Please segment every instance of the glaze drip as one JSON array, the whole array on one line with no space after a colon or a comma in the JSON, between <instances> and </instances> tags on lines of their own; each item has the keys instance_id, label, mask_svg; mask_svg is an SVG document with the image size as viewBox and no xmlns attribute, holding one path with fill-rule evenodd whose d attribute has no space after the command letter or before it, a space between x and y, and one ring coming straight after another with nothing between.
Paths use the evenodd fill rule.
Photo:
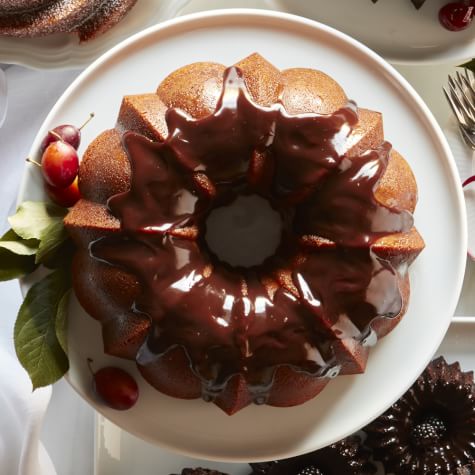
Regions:
<instances>
[{"instance_id":1,"label":"glaze drip","mask_svg":"<svg viewBox=\"0 0 475 475\"><path fill-rule=\"evenodd\" d=\"M340 164L338 171L327 177L314 191L307 201L299 207L296 219L296 226L300 233L320 236L343 246L360 247L372 244L376 240L386 235L411 229L413 225L413 218L410 212L391 209L381 205L375 200L373 191L386 170L391 148L389 142L384 142L378 149L369 151L360 156L344 159Z\"/></svg>"},{"instance_id":2,"label":"glaze drip","mask_svg":"<svg viewBox=\"0 0 475 475\"><path fill-rule=\"evenodd\" d=\"M109 198L109 211L121 221L121 232L91 243L91 256L135 274L141 285L141 292L134 304L134 311L146 314L152 322L152 330L136 358L140 366L152 364L173 347L183 347L190 361L190 367L202 382L204 398L213 400L225 387L227 382L238 373L244 377L256 402L264 403L271 389L276 369L284 365L318 378L334 378L348 359L356 358L354 348L372 331L371 326L378 318L391 318L399 314L403 304L399 284L402 276L390 263L376 256L370 247L380 237L410 230L413 218L408 212L386 207L376 201L374 191L386 168L391 147L388 142L357 157L347 158L346 140L358 120L356 105L352 103L330 115L304 114L291 117L280 104L268 108L259 106L250 99L239 69L232 66L225 73L223 91L215 112L203 119L192 119L179 109L167 111L168 137L162 144L130 132L124 134L123 140L132 168L130 191ZM219 261L208 249L204 238L206 218L213 209L237 195L257 192L282 216L283 230L281 243L275 254L261 265L249 268L234 268ZM324 238L326 245L303 248L297 243L305 233ZM257 157L264 158L266 164L257 180L249 182L248 171ZM195 179L198 171L212 187L212 192Z\"/></svg>"},{"instance_id":3,"label":"glaze drip","mask_svg":"<svg viewBox=\"0 0 475 475\"><path fill-rule=\"evenodd\" d=\"M166 143L173 151L177 160L187 171L202 171L216 184L225 183L245 177L252 157L254 153L265 152L271 155L276 168L274 186L278 189L293 190L305 185L315 185L321 176L338 166L346 150L346 139L357 122L356 104L351 103L329 116L310 114L295 116L288 115L281 104L266 108L257 106L250 98L243 79L238 68L233 67L226 69L223 91L214 113L209 116L198 120L191 118L183 111L176 109L168 110L166 116L169 133Z\"/></svg>"}]
</instances>

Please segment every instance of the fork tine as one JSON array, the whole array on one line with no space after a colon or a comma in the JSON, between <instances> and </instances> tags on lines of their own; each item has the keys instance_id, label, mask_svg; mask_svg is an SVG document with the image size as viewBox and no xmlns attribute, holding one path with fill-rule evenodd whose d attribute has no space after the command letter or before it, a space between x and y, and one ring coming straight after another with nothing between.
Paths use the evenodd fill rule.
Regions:
<instances>
[{"instance_id":1,"label":"fork tine","mask_svg":"<svg viewBox=\"0 0 475 475\"><path fill-rule=\"evenodd\" d=\"M448 81L450 86L456 89L457 87L457 85L456 85L454 77L452 75L448 75Z\"/></svg>"},{"instance_id":2,"label":"fork tine","mask_svg":"<svg viewBox=\"0 0 475 475\"><path fill-rule=\"evenodd\" d=\"M449 80L449 88L450 96L453 102L459 111L463 116L464 117L463 124L468 125L470 119L469 118L467 113L465 109L466 109L465 105L459 96L459 93L455 82L450 82Z\"/></svg>"},{"instance_id":3,"label":"fork tine","mask_svg":"<svg viewBox=\"0 0 475 475\"><path fill-rule=\"evenodd\" d=\"M467 115L472 123L471 125L475 127L475 114L473 110L475 105L471 101L471 99L467 96L466 91L466 87L465 89L464 84L463 77L458 70L456 73L457 81L456 80L458 93L457 95L461 100L465 107L464 110Z\"/></svg>"},{"instance_id":4,"label":"fork tine","mask_svg":"<svg viewBox=\"0 0 475 475\"><path fill-rule=\"evenodd\" d=\"M464 102L465 107L465 111L468 115L471 122L471 126L475 126L475 116L474 105L469 98L466 93L463 89L460 92L462 97L462 101Z\"/></svg>"},{"instance_id":5,"label":"fork tine","mask_svg":"<svg viewBox=\"0 0 475 475\"><path fill-rule=\"evenodd\" d=\"M461 106L464 105L463 100L460 93L460 85L458 82L458 77L449 75L449 87L452 94L456 96L457 100L457 101Z\"/></svg>"},{"instance_id":6,"label":"fork tine","mask_svg":"<svg viewBox=\"0 0 475 475\"><path fill-rule=\"evenodd\" d=\"M463 68L464 76L466 81L469 85L470 88L473 92L475 89L474 90L475 81L475 77L472 71L467 68Z\"/></svg>"},{"instance_id":7,"label":"fork tine","mask_svg":"<svg viewBox=\"0 0 475 475\"><path fill-rule=\"evenodd\" d=\"M473 89L471 83L470 85L470 81L467 80L467 76L457 71L457 76L459 85L462 92L466 91L468 89L471 95ZM471 103L471 98L470 101Z\"/></svg>"},{"instance_id":8,"label":"fork tine","mask_svg":"<svg viewBox=\"0 0 475 475\"><path fill-rule=\"evenodd\" d=\"M457 70L455 74L455 79L457 84L460 89L461 87L462 89L463 85L461 77L460 71Z\"/></svg>"},{"instance_id":9,"label":"fork tine","mask_svg":"<svg viewBox=\"0 0 475 475\"><path fill-rule=\"evenodd\" d=\"M443 91L448 102L459 123L462 124L466 125L466 123L465 119L463 115L460 111L458 107L454 102L451 96L445 87L443 87Z\"/></svg>"},{"instance_id":10,"label":"fork tine","mask_svg":"<svg viewBox=\"0 0 475 475\"><path fill-rule=\"evenodd\" d=\"M453 75L448 75L448 87L443 87L443 91L450 107L454 113L458 122L461 135L466 144L475 151L475 74L466 70L463 75L458 71Z\"/></svg>"},{"instance_id":11,"label":"fork tine","mask_svg":"<svg viewBox=\"0 0 475 475\"><path fill-rule=\"evenodd\" d=\"M474 104L475 98L475 90L470 81L468 77L468 75L466 71L465 74L461 76L466 89L470 94L470 103L472 107L475 107L475 102ZM467 71L467 70L468 69L464 70Z\"/></svg>"},{"instance_id":12,"label":"fork tine","mask_svg":"<svg viewBox=\"0 0 475 475\"><path fill-rule=\"evenodd\" d=\"M463 126L460 126L459 129L466 144L474 150L475 150L475 136L474 136L467 131Z\"/></svg>"},{"instance_id":13,"label":"fork tine","mask_svg":"<svg viewBox=\"0 0 475 475\"><path fill-rule=\"evenodd\" d=\"M460 93L454 81L450 82L449 80L449 86L451 98L452 98L455 104L461 112L465 118L464 123L467 126L475 126L474 122L469 111L468 110L464 101L460 96Z\"/></svg>"},{"instance_id":14,"label":"fork tine","mask_svg":"<svg viewBox=\"0 0 475 475\"><path fill-rule=\"evenodd\" d=\"M461 92L463 92L464 88L464 85L461 73L457 70L455 74L455 82L457 86L457 89Z\"/></svg>"},{"instance_id":15,"label":"fork tine","mask_svg":"<svg viewBox=\"0 0 475 475\"><path fill-rule=\"evenodd\" d=\"M475 83L475 75L473 71L468 69L469 68L464 68L465 74L468 80L472 86L472 88Z\"/></svg>"}]
</instances>

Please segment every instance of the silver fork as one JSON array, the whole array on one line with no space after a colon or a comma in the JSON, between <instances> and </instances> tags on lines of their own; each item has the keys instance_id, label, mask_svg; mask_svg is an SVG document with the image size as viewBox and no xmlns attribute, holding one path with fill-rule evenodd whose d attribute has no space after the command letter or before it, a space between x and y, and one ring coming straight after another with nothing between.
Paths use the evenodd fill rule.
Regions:
<instances>
[{"instance_id":1,"label":"silver fork","mask_svg":"<svg viewBox=\"0 0 475 475\"><path fill-rule=\"evenodd\" d=\"M469 70L465 68L463 73L457 71L455 75L448 75L448 88L444 87L443 89L448 102L456 117L458 122L461 134L464 140L469 147L475 150L475 74Z\"/></svg>"}]
</instances>

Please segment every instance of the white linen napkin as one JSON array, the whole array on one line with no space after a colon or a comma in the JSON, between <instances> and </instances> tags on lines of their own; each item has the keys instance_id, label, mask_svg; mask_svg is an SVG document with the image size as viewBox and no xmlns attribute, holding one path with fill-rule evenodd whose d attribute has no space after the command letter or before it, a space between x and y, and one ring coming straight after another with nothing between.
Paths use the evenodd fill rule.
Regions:
<instances>
[{"instance_id":1,"label":"white linen napkin","mask_svg":"<svg viewBox=\"0 0 475 475\"><path fill-rule=\"evenodd\" d=\"M21 299L19 295L17 282L1 283L0 290L0 300L2 304L2 318L0 324L0 408L0 475L55 475L56 472L43 446L39 440L42 422L52 391L50 387L36 390L33 394L30 380L15 356L12 342L13 326ZM39 126L61 93L78 73L77 71L59 72L40 72L13 66L5 70L8 83L8 108L5 122L0 129L0 175L2 179L0 190L0 232L7 227L6 217L13 211L21 175L24 168L24 161Z\"/></svg>"},{"instance_id":2,"label":"white linen napkin","mask_svg":"<svg viewBox=\"0 0 475 475\"><path fill-rule=\"evenodd\" d=\"M0 347L0 407L2 407L0 421L0 466L3 474L14 475L55 475L56 472L51 461L39 439L42 420L51 396L51 387L38 389L32 393L32 387L28 376L15 357L6 349Z\"/></svg>"}]
</instances>

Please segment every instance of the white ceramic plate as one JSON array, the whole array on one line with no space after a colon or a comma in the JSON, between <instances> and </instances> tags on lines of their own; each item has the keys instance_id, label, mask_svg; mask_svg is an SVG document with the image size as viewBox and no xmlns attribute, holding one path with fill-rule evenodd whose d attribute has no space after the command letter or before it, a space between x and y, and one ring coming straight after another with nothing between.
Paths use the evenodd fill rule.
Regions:
<instances>
[{"instance_id":1,"label":"white ceramic plate","mask_svg":"<svg viewBox=\"0 0 475 475\"><path fill-rule=\"evenodd\" d=\"M106 33L96 39L80 45L75 34L57 34L43 38L6 38L0 37L0 63L18 64L41 69L73 69L86 67L102 54L126 38L160 21L166 20L174 17L189 0L138 0L137 3L123 20Z\"/></svg>"},{"instance_id":2,"label":"white ceramic plate","mask_svg":"<svg viewBox=\"0 0 475 475\"><path fill-rule=\"evenodd\" d=\"M438 20L438 12L441 7L449 2L449 0L427 0L420 10L416 10L410 0L380 0L374 5L371 0L268 0L271 5L283 10L317 20L334 27L354 37L374 50L390 61L396 63L421 63L458 61L475 56L475 21L467 30L460 32L451 32L442 27Z\"/></svg>"},{"instance_id":3,"label":"white ceramic plate","mask_svg":"<svg viewBox=\"0 0 475 475\"><path fill-rule=\"evenodd\" d=\"M380 414L406 390L421 372L442 340L454 311L462 283L466 251L466 226L462 196L454 163L442 133L425 105L404 79L380 57L354 40L328 27L309 20L280 13L251 10L224 10L182 17L146 30L113 49L88 68L68 89L52 110L39 132L32 149L32 157L47 129L63 122L79 123L90 110L96 111L96 118L84 132L85 145L101 131L114 125L122 95L152 91L169 72L189 62L207 60L231 64L256 50L280 68L303 66L322 69L341 83L348 95L362 106L384 112L386 135L411 164L419 183L420 200L415 221L428 246L412 268L412 299L406 316L400 325L373 350L365 375L336 378L319 397L301 406L285 409L251 406L230 417L212 405L199 400L184 401L161 395L143 382L132 363L103 355L99 326L73 302L70 310L69 329L71 369L68 380L82 396L114 423L147 440L189 455L216 460L239 461L274 459L306 452L329 444L355 431ZM135 375L140 384L141 396L137 405L130 411L118 412L98 404L91 390L91 374L85 362L91 356L98 367L108 364L122 366ZM42 198L41 180L37 170L28 168L19 198Z\"/></svg>"},{"instance_id":4,"label":"white ceramic plate","mask_svg":"<svg viewBox=\"0 0 475 475\"><path fill-rule=\"evenodd\" d=\"M95 475L128 475L132 473L140 473L140 475L168 475L172 473L181 473L181 469L185 467L203 467L218 470L231 475L248 475L250 470L248 464L231 464L202 461L175 454L145 443L133 436L124 432L101 416L96 417L96 442ZM437 355L443 355L449 363L459 361L463 371L475 370L475 354L473 350L473 341L475 341L475 318L465 317L455 317L441 345L437 351ZM383 475L383 470L379 470L377 475Z\"/></svg>"}]
</instances>

